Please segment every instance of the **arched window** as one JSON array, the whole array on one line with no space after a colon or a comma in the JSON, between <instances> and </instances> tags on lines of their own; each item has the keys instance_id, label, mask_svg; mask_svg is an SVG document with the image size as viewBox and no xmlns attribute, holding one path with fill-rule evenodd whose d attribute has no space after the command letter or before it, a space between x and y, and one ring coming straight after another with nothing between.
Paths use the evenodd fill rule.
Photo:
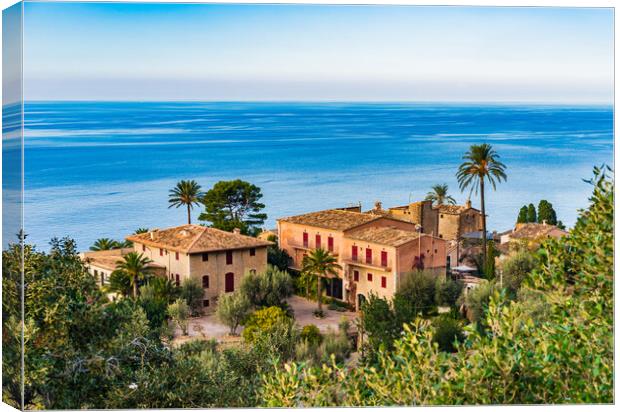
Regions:
<instances>
[{"instance_id":1,"label":"arched window","mask_svg":"<svg viewBox=\"0 0 620 412\"><path fill-rule=\"evenodd\" d=\"M234 292L234 273L230 272L225 274L225 292Z\"/></svg>"}]
</instances>

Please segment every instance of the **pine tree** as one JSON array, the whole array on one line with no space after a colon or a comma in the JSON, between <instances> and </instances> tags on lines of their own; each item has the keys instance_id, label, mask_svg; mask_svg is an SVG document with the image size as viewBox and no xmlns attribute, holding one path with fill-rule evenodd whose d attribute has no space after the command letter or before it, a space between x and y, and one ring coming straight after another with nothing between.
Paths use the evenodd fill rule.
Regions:
<instances>
[{"instance_id":1,"label":"pine tree","mask_svg":"<svg viewBox=\"0 0 620 412\"><path fill-rule=\"evenodd\" d=\"M528 210L527 206L523 206L520 210L518 215L517 222L518 223L526 223L528 222L528 218L527 213L528 215Z\"/></svg>"},{"instance_id":2,"label":"pine tree","mask_svg":"<svg viewBox=\"0 0 620 412\"><path fill-rule=\"evenodd\" d=\"M557 223L557 216L555 211L553 208L552 204L547 201L543 199L539 202L538 209L538 223L546 222L547 224L556 225Z\"/></svg>"},{"instance_id":3,"label":"pine tree","mask_svg":"<svg viewBox=\"0 0 620 412\"><path fill-rule=\"evenodd\" d=\"M536 209L532 203L531 202L528 206L527 215L527 222L534 223L538 222L537 221Z\"/></svg>"}]
</instances>

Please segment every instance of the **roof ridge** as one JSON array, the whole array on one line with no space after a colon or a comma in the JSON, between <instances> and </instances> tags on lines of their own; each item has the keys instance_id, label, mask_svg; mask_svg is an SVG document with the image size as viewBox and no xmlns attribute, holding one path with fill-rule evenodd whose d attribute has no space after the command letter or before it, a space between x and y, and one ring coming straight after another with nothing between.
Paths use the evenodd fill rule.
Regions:
<instances>
[{"instance_id":1,"label":"roof ridge","mask_svg":"<svg viewBox=\"0 0 620 412\"><path fill-rule=\"evenodd\" d=\"M187 252L185 253L189 253L192 249L193 247L200 239L205 233L207 228L206 226L198 225L196 226L201 229L202 229L202 231L187 248Z\"/></svg>"}]
</instances>

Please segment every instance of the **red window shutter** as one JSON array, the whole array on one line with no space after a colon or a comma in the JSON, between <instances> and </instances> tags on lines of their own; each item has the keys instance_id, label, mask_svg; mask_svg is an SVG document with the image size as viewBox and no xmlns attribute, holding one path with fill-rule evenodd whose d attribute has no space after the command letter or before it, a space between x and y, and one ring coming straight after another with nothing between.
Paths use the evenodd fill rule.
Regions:
<instances>
[{"instance_id":1,"label":"red window shutter","mask_svg":"<svg viewBox=\"0 0 620 412\"><path fill-rule=\"evenodd\" d=\"M176 274L176 278L175 280L176 286L180 286L180 275L178 274Z\"/></svg>"},{"instance_id":2,"label":"red window shutter","mask_svg":"<svg viewBox=\"0 0 620 412\"><path fill-rule=\"evenodd\" d=\"M226 273L225 278L225 292L233 292L234 290L234 274L232 273Z\"/></svg>"},{"instance_id":3,"label":"red window shutter","mask_svg":"<svg viewBox=\"0 0 620 412\"><path fill-rule=\"evenodd\" d=\"M321 235L317 234L315 237L315 248L319 249L320 247L321 249Z\"/></svg>"},{"instance_id":4,"label":"red window shutter","mask_svg":"<svg viewBox=\"0 0 620 412\"><path fill-rule=\"evenodd\" d=\"M366 250L366 263L368 264L372 264L372 249L368 248Z\"/></svg>"},{"instance_id":5,"label":"red window shutter","mask_svg":"<svg viewBox=\"0 0 620 412\"><path fill-rule=\"evenodd\" d=\"M308 246L308 234L309 233L305 232L303 234L303 246L307 248Z\"/></svg>"},{"instance_id":6,"label":"red window shutter","mask_svg":"<svg viewBox=\"0 0 620 412\"><path fill-rule=\"evenodd\" d=\"M146 249L145 245L143 243L142 248L143 253Z\"/></svg>"},{"instance_id":7,"label":"red window shutter","mask_svg":"<svg viewBox=\"0 0 620 412\"><path fill-rule=\"evenodd\" d=\"M386 288L387 284L387 278L384 276L382 276L381 281L381 286L382 288Z\"/></svg>"},{"instance_id":8,"label":"red window shutter","mask_svg":"<svg viewBox=\"0 0 620 412\"><path fill-rule=\"evenodd\" d=\"M159 255L162 256L163 256L163 249L160 248L159 251Z\"/></svg>"},{"instance_id":9,"label":"red window shutter","mask_svg":"<svg viewBox=\"0 0 620 412\"><path fill-rule=\"evenodd\" d=\"M387 255L387 251L382 251L381 254L381 265L385 267L389 266L388 265L387 261L388 261Z\"/></svg>"},{"instance_id":10,"label":"red window shutter","mask_svg":"<svg viewBox=\"0 0 620 412\"><path fill-rule=\"evenodd\" d=\"M352 259L353 261L357 261L358 257L358 250L356 246L352 246Z\"/></svg>"},{"instance_id":11,"label":"red window shutter","mask_svg":"<svg viewBox=\"0 0 620 412\"><path fill-rule=\"evenodd\" d=\"M179 260L179 252L175 252L175 260Z\"/></svg>"},{"instance_id":12,"label":"red window shutter","mask_svg":"<svg viewBox=\"0 0 620 412\"><path fill-rule=\"evenodd\" d=\"M371 281L372 283L373 277L372 273L368 273L367 275L367 279L370 283Z\"/></svg>"},{"instance_id":13,"label":"red window shutter","mask_svg":"<svg viewBox=\"0 0 620 412\"><path fill-rule=\"evenodd\" d=\"M233 252L231 251L227 251L226 254L226 264L229 265L233 263Z\"/></svg>"},{"instance_id":14,"label":"red window shutter","mask_svg":"<svg viewBox=\"0 0 620 412\"><path fill-rule=\"evenodd\" d=\"M355 282L359 282L359 271L355 270L354 271L354 280Z\"/></svg>"},{"instance_id":15,"label":"red window shutter","mask_svg":"<svg viewBox=\"0 0 620 412\"><path fill-rule=\"evenodd\" d=\"M333 252L334 248L334 241L333 237L329 236L328 239L328 251Z\"/></svg>"}]
</instances>

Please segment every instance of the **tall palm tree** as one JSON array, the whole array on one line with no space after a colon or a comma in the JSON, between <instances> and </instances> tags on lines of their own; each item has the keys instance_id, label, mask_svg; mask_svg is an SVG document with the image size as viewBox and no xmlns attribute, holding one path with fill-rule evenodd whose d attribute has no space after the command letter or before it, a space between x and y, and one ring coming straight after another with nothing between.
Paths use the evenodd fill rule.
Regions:
<instances>
[{"instance_id":1,"label":"tall palm tree","mask_svg":"<svg viewBox=\"0 0 620 412\"><path fill-rule=\"evenodd\" d=\"M122 273L129 278L131 286L133 287L133 297L137 299L138 291L138 285L140 280L145 280L149 278L151 274L150 270L147 265L152 262L149 258L144 256L142 253L138 254L137 252L131 252L123 257L123 260L117 263L115 272Z\"/></svg>"},{"instance_id":2,"label":"tall palm tree","mask_svg":"<svg viewBox=\"0 0 620 412\"><path fill-rule=\"evenodd\" d=\"M198 204L199 200L202 196L201 187L195 180L180 180L174 188L170 190L169 199L169 208L174 207L179 207L185 205L187 208L187 212L188 224L191 224L191 210L193 206Z\"/></svg>"},{"instance_id":3,"label":"tall palm tree","mask_svg":"<svg viewBox=\"0 0 620 412\"><path fill-rule=\"evenodd\" d=\"M317 291L318 311L322 313L322 303L321 299L322 295L322 278L333 277L337 277L338 273L338 270L343 268L337 263L336 258L329 252L324 249L320 248L312 251L302 259L302 273L310 274L317 276Z\"/></svg>"},{"instance_id":4,"label":"tall palm tree","mask_svg":"<svg viewBox=\"0 0 620 412\"><path fill-rule=\"evenodd\" d=\"M485 202L485 180L488 180L495 191L496 183L500 183L502 179L506 182L507 178L505 171L506 166L498 160L500 156L496 152L491 145L485 143L480 145L472 145L463 157L464 162L460 165L456 175L461 191L469 187L471 192L475 190L476 194L480 191L482 222L483 256L483 261L486 265L487 255L487 236L486 225Z\"/></svg>"},{"instance_id":5,"label":"tall palm tree","mask_svg":"<svg viewBox=\"0 0 620 412\"><path fill-rule=\"evenodd\" d=\"M134 234L139 234L146 233L150 230L147 228L141 227L137 229L134 232Z\"/></svg>"},{"instance_id":6,"label":"tall palm tree","mask_svg":"<svg viewBox=\"0 0 620 412\"><path fill-rule=\"evenodd\" d=\"M112 239L108 238L98 238L90 248L90 250L95 251L102 251L106 250L117 249L119 246L118 242Z\"/></svg>"},{"instance_id":7,"label":"tall palm tree","mask_svg":"<svg viewBox=\"0 0 620 412\"><path fill-rule=\"evenodd\" d=\"M452 196L448 195L448 184L437 184L431 187L432 191L428 192L425 200L430 200L436 205L440 205L449 204L453 205L457 203Z\"/></svg>"}]
</instances>

